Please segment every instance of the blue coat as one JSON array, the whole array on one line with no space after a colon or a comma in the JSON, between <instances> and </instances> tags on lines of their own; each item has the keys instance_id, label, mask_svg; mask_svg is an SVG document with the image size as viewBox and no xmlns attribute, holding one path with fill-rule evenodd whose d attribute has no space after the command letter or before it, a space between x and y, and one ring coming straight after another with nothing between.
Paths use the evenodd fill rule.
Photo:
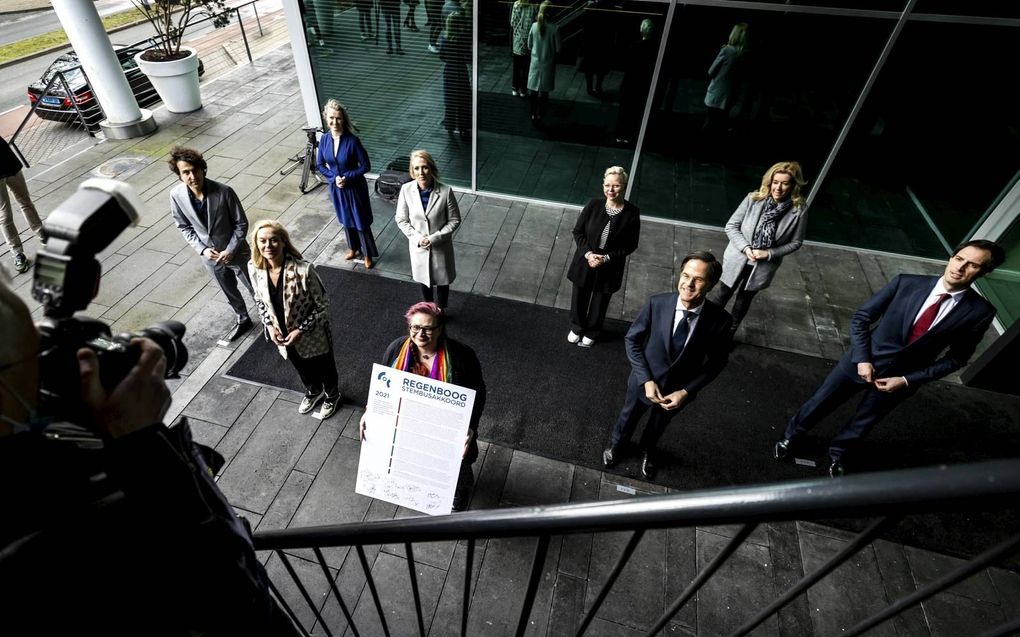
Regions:
<instances>
[{"instance_id":1,"label":"blue coat","mask_svg":"<svg viewBox=\"0 0 1020 637\"><path fill-rule=\"evenodd\" d=\"M965 291L959 302L946 316L915 342L908 345L907 341L916 316L939 276L898 275L856 311L851 320L850 349L838 363L848 376L857 377L857 363L869 362L876 368L875 378L904 376L912 389L923 383L941 378L965 366L995 316L995 308L971 288Z\"/></svg>"},{"instance_id":2,"label":"blue coat","mask_svg":"<svg viewBox=\"0 0 1020 637\"><path fill-rule=\"evenodd\" d=\"M361 231L369 230L373 222L373 217L365 173L371 170L370 160L358 137L350 133L345 133L341 136L339 149L334 158L333 137L327 132L320 139L317 164L318 170L328 180L330 197L335 209L339 223L345 227ZM340 174L346 178L345 188L338 188L334 179Z\"/></svg>"}]
</instances>

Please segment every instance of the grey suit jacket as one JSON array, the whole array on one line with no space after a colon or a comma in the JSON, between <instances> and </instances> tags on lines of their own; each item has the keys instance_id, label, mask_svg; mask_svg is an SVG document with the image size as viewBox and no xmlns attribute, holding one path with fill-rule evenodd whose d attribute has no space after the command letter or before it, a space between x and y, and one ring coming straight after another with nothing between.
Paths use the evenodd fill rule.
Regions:
<instances>
[{"instance_id":1,"label":"grey suit jacket","mask_svg":"<svg viewBox=\"0 0 1020 637\"><path fill-rule=\"evenodd\" d=\"M244 267L244 261L240 258L251 258L247 242L248 221L239 199L233 190L228 186L206 178L204 183L209 217L209 227L196 214L190 201L187 185L182 182L172 189L170 196L171 213L177 226L189 244L201 255L207 247L219 251L227 250L235 255L234 262Z\"/></svg>"},{"instance_id":2,"label":"grey suit jacket","mask_svg":"<svg viewBox=\"0 0 1020 637\"><path fill-rule=\"evenodd\" d=\"M461 222L459 207L451 187L436 181L426 211L422 205L416 181L411 181L401 187L395 218L396 224L407 238L413 279L417 282L426 285L450 285L455 279L456 273L452 235ZM417 247L420 239L427 236L431 244L428 249Z\"/></svg>"},{"instance_id":3,"label":"grey suit jacket","mask_svg":"<svg viewBox=\"0 0 1020 637\"><path fill-rule=\"evenodd\" d=\"M746 290L751 291L763 290L769 286L785 255L792 253L802 247L807 225L807 215L803 208L793 206L778 220L773 247L768 249L770 255L769 259L756 261L752 272L746 284ZM750 244L764 208L765 200L755 201L748 195L727 222L725 229L729 242L724 253L723 273L720 281L731 287L748 261L743 252Z\"/></svg>"}]
</instances>

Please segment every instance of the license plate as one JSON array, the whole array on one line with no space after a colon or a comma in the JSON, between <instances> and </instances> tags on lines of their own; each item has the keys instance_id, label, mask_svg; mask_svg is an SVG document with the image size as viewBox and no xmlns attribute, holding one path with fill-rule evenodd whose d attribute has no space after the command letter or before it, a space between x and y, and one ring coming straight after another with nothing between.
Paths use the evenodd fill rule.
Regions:
<instances>
[{"instance_id":1,"label":"license plate","mask_svg":"<svg viewBox=\"0 0 1020 637\"><path fill-rule=\"evenodd\" d=\"M46 105L56 106L62 104L62 98L48 96L42 98L42 103Z\"/></svg>"}]
</instances>

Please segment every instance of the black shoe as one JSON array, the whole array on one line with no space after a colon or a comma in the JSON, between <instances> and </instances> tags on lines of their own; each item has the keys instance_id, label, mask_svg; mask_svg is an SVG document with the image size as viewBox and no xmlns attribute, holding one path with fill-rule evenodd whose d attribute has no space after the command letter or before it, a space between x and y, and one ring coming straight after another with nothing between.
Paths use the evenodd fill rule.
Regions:
<instances>
[{"instance_id":1,"label":"black shoe","mask_svg":"<svg viewBox=\"0 0 1020 637\"><path fill-rule=\"evenodd\" d=\"M844 466L839 458L830 458L830 464L828 470L830 478L837 478L843 476L845 472Z\"/></svg>"},{"instance_id":2,"label":"black shoe","mask_svg":"<svg viewBox=\"0 0 1020 637\"><path fill-rule=\"evenodd\" d=\"M649 453L646 452L643 457L641 468L641 472L643 477L648 480L653 480L657 472L657 466Z\"/></svg>"},{"instance_id":3,"label":"black shoe","mask_svg":"<svg viewBox=\"0 0 1020 637\"><path fill-rule=\"evenodd\" d=\"M228 341L235 341L242 337L253 328L253 324L250 319L239 323L237 323L229 334L227 338Z\"/></svg>"},{"instance_id":4,"label":"black shoe","mask_svg":"<svg viewBox=\"0 0 1020 637\"><path fill-rule=\"evenodd\" d=\"M773 456L776 461L784 461L790 456L791 450L791 441L785 438L775 443Z\"/></svg>"},{"instance_id":5,"label":"black shoe","mask_svg":"<svg viewBox=\"0 0 1020 637\"><path fill-rule=\"evenodd\" d=\"M615 465L619 458L620 450L619 445L613 444L604 450L602 458L603 462L605 468L610 468Z\"/></svg>"}]
</instances>

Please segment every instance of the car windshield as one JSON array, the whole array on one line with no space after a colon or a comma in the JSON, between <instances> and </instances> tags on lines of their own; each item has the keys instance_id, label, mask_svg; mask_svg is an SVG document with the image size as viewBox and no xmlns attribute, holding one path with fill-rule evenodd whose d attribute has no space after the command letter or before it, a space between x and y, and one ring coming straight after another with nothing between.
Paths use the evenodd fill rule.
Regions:
<instances>
[{"instance_id":1,"label":"car windshield","mask_svg":"<svg viewBox=\"0 0 1020 637\"><path fill-rule=\"evenodd\" d=\"M84 75L81 70L80 64L76 59L65 56L61 56L47 69L41 80L44 84L48 84L59 71L63 71L64 78L71 87L85 83Z\"/></svg>"}]
</instances>

